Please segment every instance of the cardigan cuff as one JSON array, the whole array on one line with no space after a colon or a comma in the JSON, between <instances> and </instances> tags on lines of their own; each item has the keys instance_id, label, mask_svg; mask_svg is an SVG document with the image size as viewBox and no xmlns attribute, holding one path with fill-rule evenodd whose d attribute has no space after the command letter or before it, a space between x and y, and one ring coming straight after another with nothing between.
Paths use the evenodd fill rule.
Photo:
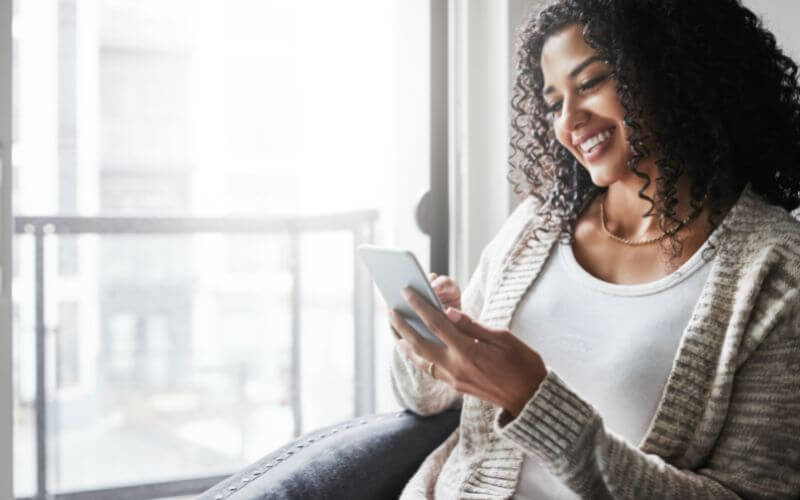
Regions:
<instances>
[{"instance_id":1,"label":"cardigan cuff","mask_svg":"<svg viewBox=\"0 0 800 500\"><path fill-rule=\"evenodd\" d=\"M570 457L577 443L586 435L592 424L599 417L594 408L573 392L555 372L548 368L548 372L535 393L523 408L519 415L515 418L506 410L502 408L494 415L493 426L496 433L505 438L524 452L554 464Z\"/></svg>"}]
</instances>

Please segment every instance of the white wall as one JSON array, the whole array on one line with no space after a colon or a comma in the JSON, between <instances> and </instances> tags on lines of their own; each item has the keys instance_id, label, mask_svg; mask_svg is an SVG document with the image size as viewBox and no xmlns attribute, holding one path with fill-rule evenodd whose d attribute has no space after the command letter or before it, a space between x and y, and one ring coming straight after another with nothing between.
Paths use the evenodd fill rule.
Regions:
<instances>
[{"instance_id":1,"label":"white wall","mask_svg":"<svg viewBox=\"0 0 800 500\"><path fill-rule=\"evenodd\" d=\"M800 3L796 0L743 0L745 5L763 18L766 27L774 33L779 44L789 56L796 61L800 61L800 32L797 28L797 24L800 19Z\"/></svg>"}]
</instances>

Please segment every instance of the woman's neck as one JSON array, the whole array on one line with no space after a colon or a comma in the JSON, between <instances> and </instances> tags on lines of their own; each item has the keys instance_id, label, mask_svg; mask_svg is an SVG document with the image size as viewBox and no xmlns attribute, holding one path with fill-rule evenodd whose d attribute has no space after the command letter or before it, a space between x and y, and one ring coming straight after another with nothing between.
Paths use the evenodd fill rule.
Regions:
<instances>
[{"instance_id":1,"label":"woman's neck","mask_svg":"<svg viewBox=\"0 0 800 500\"><path fill-rule=\"evenodd\" d=\"M643 217L646 212L650 210L652 206L650 200L639 198L639 191L642 186L642 179L634 174L627 178L614 183L608 186L607 192L600 201L604 206L605 223L608 230L619 237L636 240L657 236L663 233L660 224L660 219L657 210L653 209L650 215ZM678 203L674 210L676 219L683 220L693 213L690 204L688 176L684 175L679 180L676 186L676 195ZM643 194L657 202L656 184L653 180L657 176L649 173L651 180L650 184Z\"/></svg>"}]
</instances>

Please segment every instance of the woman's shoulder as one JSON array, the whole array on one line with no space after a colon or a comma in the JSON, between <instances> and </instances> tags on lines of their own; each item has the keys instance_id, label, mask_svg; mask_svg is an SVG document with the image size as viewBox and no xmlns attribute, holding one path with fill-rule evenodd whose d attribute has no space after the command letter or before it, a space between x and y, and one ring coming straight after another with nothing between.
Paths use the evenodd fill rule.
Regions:
<instances>
[{"instance_id":1,"label":"woman's shoulder","mask_svg":"<svg viewBox=\"0 0 800 500\"><path fill-rule=\"evenodd\" d=\"M742 195L738 203L732 210L736 211L726 224L728 236L731 240L728 248L742 265L771 256L777 266L783 268L796 284L800 286L800 219L800 212L796 211L791 213L782 207L770 203L748 187Z\"/></svg>"},{"instance_id":2,"label":"woman's shoulder","mask_svg":"<svg viewBox=\"0 0 800 500\"><path fill-rule=\"evenodd\" d=\"M800 243L797 239L800 235L800 207L791 213L782 207L772 204L748 187L740 200L741 212L733 223L740 225L740 229L746 232L750 240L758 240L775 245L784 246L800 254Z\"/></svg>"}]
</instances>

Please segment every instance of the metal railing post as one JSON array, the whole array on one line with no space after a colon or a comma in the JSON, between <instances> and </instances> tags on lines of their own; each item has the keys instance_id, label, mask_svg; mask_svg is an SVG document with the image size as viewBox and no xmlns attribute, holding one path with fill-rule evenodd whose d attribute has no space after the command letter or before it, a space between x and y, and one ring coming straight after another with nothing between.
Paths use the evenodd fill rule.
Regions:
<instances>
[{"instance_id":1,"label":"metal railing post","mask_svg":"<svg viewBox=\"0 0 800 500\"><path fill-rule=\"evenodd\" d=\"M355 415L359 416L373 413L375 409L375 337L373 329L374 321L373 290L372 283L363 263L355 251L360 244L372 241L372 222L365 222L354 227L353 234L353 252L354 290L353 303L355 364L354 369L354 383Z\"/></svg>"},{"instance_id":2,"label":"metal railing post","mask_svg":"<svg viewBox=\"0 0 800 500\"><path fill-rule=\"evenodd\" d=\"M302 416L301 379L302 370L301 359L301 297L300 270L299 235L296 229L292 228L290 235L290 263L292 279L291 320L291 367L292 374L291 381L291 395L294 425L293 436L300 437L302 430Z\"/></svg>"},{"instance_id":3,"label":"metal railing post","mask_svg":"<svg viewBox=\"0 0 800 500\"><path fill-rule=\"evenodd\" d=\"M36 429L35 433L36 449L36 494L38 499L45 500L47 493L47 441L46 436L47 426L46 383L46 346L44 314L44 233L42 225L35 225L33 234L35 245L35 353L36 364L35 371L36 376L35 387Z\"/></svg>"}]
</instances>

